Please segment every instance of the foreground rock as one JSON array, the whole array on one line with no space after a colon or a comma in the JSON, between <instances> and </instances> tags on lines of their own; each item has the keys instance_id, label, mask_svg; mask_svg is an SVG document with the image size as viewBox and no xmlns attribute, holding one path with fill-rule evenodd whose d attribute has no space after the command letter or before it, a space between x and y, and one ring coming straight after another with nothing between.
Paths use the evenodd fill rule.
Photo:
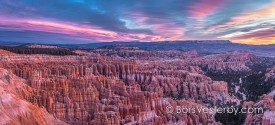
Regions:
<instances>
[{"instance_id":1,"label":"foreground rock","mask_svg":"<svg viewBox=\"0 0 275 125\"><path fill-rule=\"evenodd\" d=\"M21 89L24 90L28 88L23 79L19 78L11 73L4 69L0 69L0 120L0 124L7 124L11 125L16 124L22 124L26 125L35 124L66 124L66 123L61 121L57 119L52 115L48 113L46 109L42 107L38 107L27 101L21 98L20 99L20 95L21 94L16 91Z\"/></svg>"}]
</instances>

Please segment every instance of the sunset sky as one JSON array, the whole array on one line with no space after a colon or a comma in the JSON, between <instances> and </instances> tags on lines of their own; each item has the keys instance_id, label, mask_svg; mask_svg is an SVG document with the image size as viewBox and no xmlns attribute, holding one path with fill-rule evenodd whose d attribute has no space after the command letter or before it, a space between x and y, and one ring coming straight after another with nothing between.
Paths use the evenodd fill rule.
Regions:
<instances>
[{"instance_id":1,"label":"sunset sky","mask_svg":"<svg viewBox=\"0 0 275 125\"><path fill-rule=\"evenodd\" d=\"M210 40L223 39L230 40L234 42L250 44L275 44L275 0L0 0L0 41L51 43L80 43L99 42L122 41L144 41L148 42L155 41L196 40Z\"/></svg>"}]
</instances>

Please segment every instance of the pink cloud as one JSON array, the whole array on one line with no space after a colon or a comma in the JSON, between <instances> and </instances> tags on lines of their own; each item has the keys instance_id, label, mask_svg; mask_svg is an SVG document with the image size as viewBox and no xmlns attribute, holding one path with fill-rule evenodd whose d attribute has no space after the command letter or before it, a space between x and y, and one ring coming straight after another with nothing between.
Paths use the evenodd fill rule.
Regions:
<instances>
[{"instance_id":1,"label":"pink cloud","mask_svg":"<svg viewBox=\"0 0 275 125\"><path fill-rule=\"evenodd\" d=\"M226 0L199 0L201 1L197 3L188 7L191 10L188 10L188 14L189 13L191 18L200 19L212 14L226 2Z\"/></svg>"},{"instance_id":2,"label":"pink cloud","mask_svg":"<svg viewBox=\"0 0 275 125\"><path fill-rule=\"evenodd\" d=\"M151 41L164 40L168 39L159 35L153 35L141 33L119 33L112 31L106 30L96 26L90 25L82 25L74 23L61 21L42 19L21 19L5 17L1 16L3 17L0 17L0 25L4 26L8 26L1 29L5 28L6 30L27 31L25 30L32 31L37 31L55 33L67 35L72 36L79 36L84 38L82 39L95 39L98 41L119 41L117 40L126 41L136 40Z\"/></svg>"},{"instance_id":3,"label":"pink cloud","mask_svg":"<svg viewBox=\"0 0 275 125\"><path fill-rule=\"evenodd\" d=\"M137 25L148 26L153 32L153 33L163 37L158 37L152 38L155 40L172 40L170 41L176 40L180 40L184 39L184 33L185 31L184 26L174 21L172 21L166 18L150 17L150 16L140 12L129 12L125 15L128 15L128 18L132 19L136 24Z\"/></svg>"}]
</instances>

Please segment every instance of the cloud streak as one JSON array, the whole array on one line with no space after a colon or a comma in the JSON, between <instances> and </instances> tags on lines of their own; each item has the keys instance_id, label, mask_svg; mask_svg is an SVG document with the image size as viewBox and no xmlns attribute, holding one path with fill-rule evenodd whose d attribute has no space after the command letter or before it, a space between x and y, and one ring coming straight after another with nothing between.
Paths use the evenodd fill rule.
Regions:
<instances>
[{"instance_id":1,"label":"cloud streak","mask_svg":"<svg viewBox=\"0 0 275 125\"><path fill-rule=\"evenodd\" d=\"M248 22L254 21L257 20L262 20L275 19L275 2L272 3L267 5L259 9L247 12L244 12L236 16L232 17L231 17L229 21L219 25L214 26L209 28L208 31L210 31L221 28L226 27L237 25L246 24Z\"/></svg>"}]
</instances>

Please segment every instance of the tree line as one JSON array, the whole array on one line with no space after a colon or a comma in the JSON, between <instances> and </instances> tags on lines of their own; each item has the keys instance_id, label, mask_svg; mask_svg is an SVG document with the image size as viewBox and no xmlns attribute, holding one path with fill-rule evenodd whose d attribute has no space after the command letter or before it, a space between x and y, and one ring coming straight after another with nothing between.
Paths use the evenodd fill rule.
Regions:
<instances>
[{"instance_id":1,"label":"tree line","mask_svg":"<svg viewBox=\"0 0 275 125\"><path fill-rule=\"evenodd\" d=\"M0 49L6 50L14 53L21 54L41 54L56 55L76 55L76 53L72 51L74 50L68 49L60 49L44 48L35 48L19 47L14 47L0 46Z\"/></svg>"}]
</instances>

